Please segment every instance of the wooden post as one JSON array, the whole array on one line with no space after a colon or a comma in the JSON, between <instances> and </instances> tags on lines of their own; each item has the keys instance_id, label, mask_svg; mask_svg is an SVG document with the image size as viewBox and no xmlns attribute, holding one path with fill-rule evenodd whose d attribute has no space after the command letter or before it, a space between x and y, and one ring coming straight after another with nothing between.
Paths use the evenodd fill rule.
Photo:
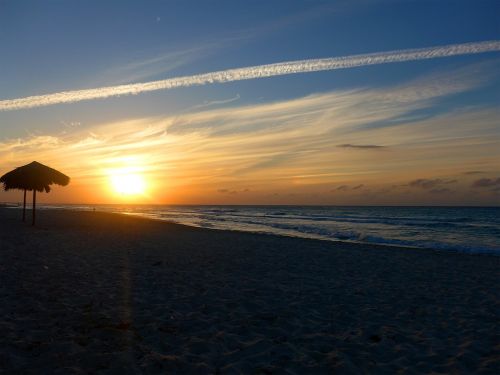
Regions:
<instances>
[{"instance_id":1,"label":"wooden post","mask_svg":"<svg viewBox=\"0 0 500 375\"><path fill-rule=\"evenodd\" d=\"M32 224L34 227L35 223L35 216L36 200L36 189L34 189L33 192L33 203L32 220Z\"/></svg>"},{"instance_id":2,"label":"wooden post","mask_svg":"<svg viewBox=\"0 0 500 375\"><path fill-rule=\"evenodd\" d=\"M26 205L26 191L28 190L24 189L24 193L23 206L23 214L22 218L23 222L25 221L25 217Z\"/></svg>"}]
</instances>

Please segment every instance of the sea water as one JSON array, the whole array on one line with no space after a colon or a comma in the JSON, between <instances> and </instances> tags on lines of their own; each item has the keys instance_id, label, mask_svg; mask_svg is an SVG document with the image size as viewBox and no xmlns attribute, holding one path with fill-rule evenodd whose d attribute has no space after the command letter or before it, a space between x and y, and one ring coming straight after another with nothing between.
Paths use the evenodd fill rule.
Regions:
<instances>
[{"instance_id":1,"label":"sea water","mask_svg":"<svg viewBox=\"0 0 500 375\"><path fill-rule=\"evenodd\" d=\"M192 206L168 205L41 205L41 209L95 210L141 216L193 226L224 230L233 230L282 235L325 240L382 244L476 253L488 253L500 255L500 207L420 207L298 206Z\"/></svg>"}]
</instances>

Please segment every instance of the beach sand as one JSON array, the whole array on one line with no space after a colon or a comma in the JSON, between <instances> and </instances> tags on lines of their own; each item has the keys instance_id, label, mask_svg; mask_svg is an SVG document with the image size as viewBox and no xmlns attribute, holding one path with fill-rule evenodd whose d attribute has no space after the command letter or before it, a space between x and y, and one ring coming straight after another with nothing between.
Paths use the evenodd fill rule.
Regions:
<instances>
[{"instance_id":1,"label":"beach sand","mask_svg":"<svg viewBox=\"0 0 500 375\"><path fill-rule=\"evenodd\" d=\"M439 373L500 373L499 282L500 257L460 254L424 250L333 242L194 228L122 215L95 212L39 211L37 228L20 222L20 210L0 208L0 372L7 374L104 374L175 373L226 374Z\"/></svg>"}]
</instances>

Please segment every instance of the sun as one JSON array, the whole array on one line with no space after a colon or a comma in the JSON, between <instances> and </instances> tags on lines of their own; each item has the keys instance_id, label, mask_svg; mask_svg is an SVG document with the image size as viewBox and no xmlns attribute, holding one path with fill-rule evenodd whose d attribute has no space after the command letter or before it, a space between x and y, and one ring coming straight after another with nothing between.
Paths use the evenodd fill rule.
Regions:
<instances>
[{"instance_id":1,"label":"sun","mask_svg":"<svg viewBox=\"0 0 500 375\"><path fill-rule=\"evenodd\" d=\"M136 195L145 194L146 190L146 184L144 179L142 175L134 173L115 173L110 176L112 186L115 192L121 195Z\"/></svg>"}]
</instances>

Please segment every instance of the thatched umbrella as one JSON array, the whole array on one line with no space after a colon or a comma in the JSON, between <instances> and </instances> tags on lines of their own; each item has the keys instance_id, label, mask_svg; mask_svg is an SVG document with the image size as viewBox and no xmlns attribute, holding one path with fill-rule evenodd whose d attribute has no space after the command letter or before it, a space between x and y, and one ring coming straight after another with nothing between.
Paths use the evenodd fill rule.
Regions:
<instances>
[{"instance_id":1,"label":"thatched umbrella","mask_svg":"<svg viewBox=\"0 0 500 375\"><path fill-rule=\"evenodd\" d=\"M36 192L50 192L50 185L54 183L60 185L65 186L69 183L70 179L69 177L54 169L34 161L31 163L17 168L3 175L0 179L0 183L3 183L4 190L17 189L24 190L23 215L23 222L25 219L26 195L26 190L33 191L33 217L32 224L35 225Z\"/></svg>"}]
</instances>

